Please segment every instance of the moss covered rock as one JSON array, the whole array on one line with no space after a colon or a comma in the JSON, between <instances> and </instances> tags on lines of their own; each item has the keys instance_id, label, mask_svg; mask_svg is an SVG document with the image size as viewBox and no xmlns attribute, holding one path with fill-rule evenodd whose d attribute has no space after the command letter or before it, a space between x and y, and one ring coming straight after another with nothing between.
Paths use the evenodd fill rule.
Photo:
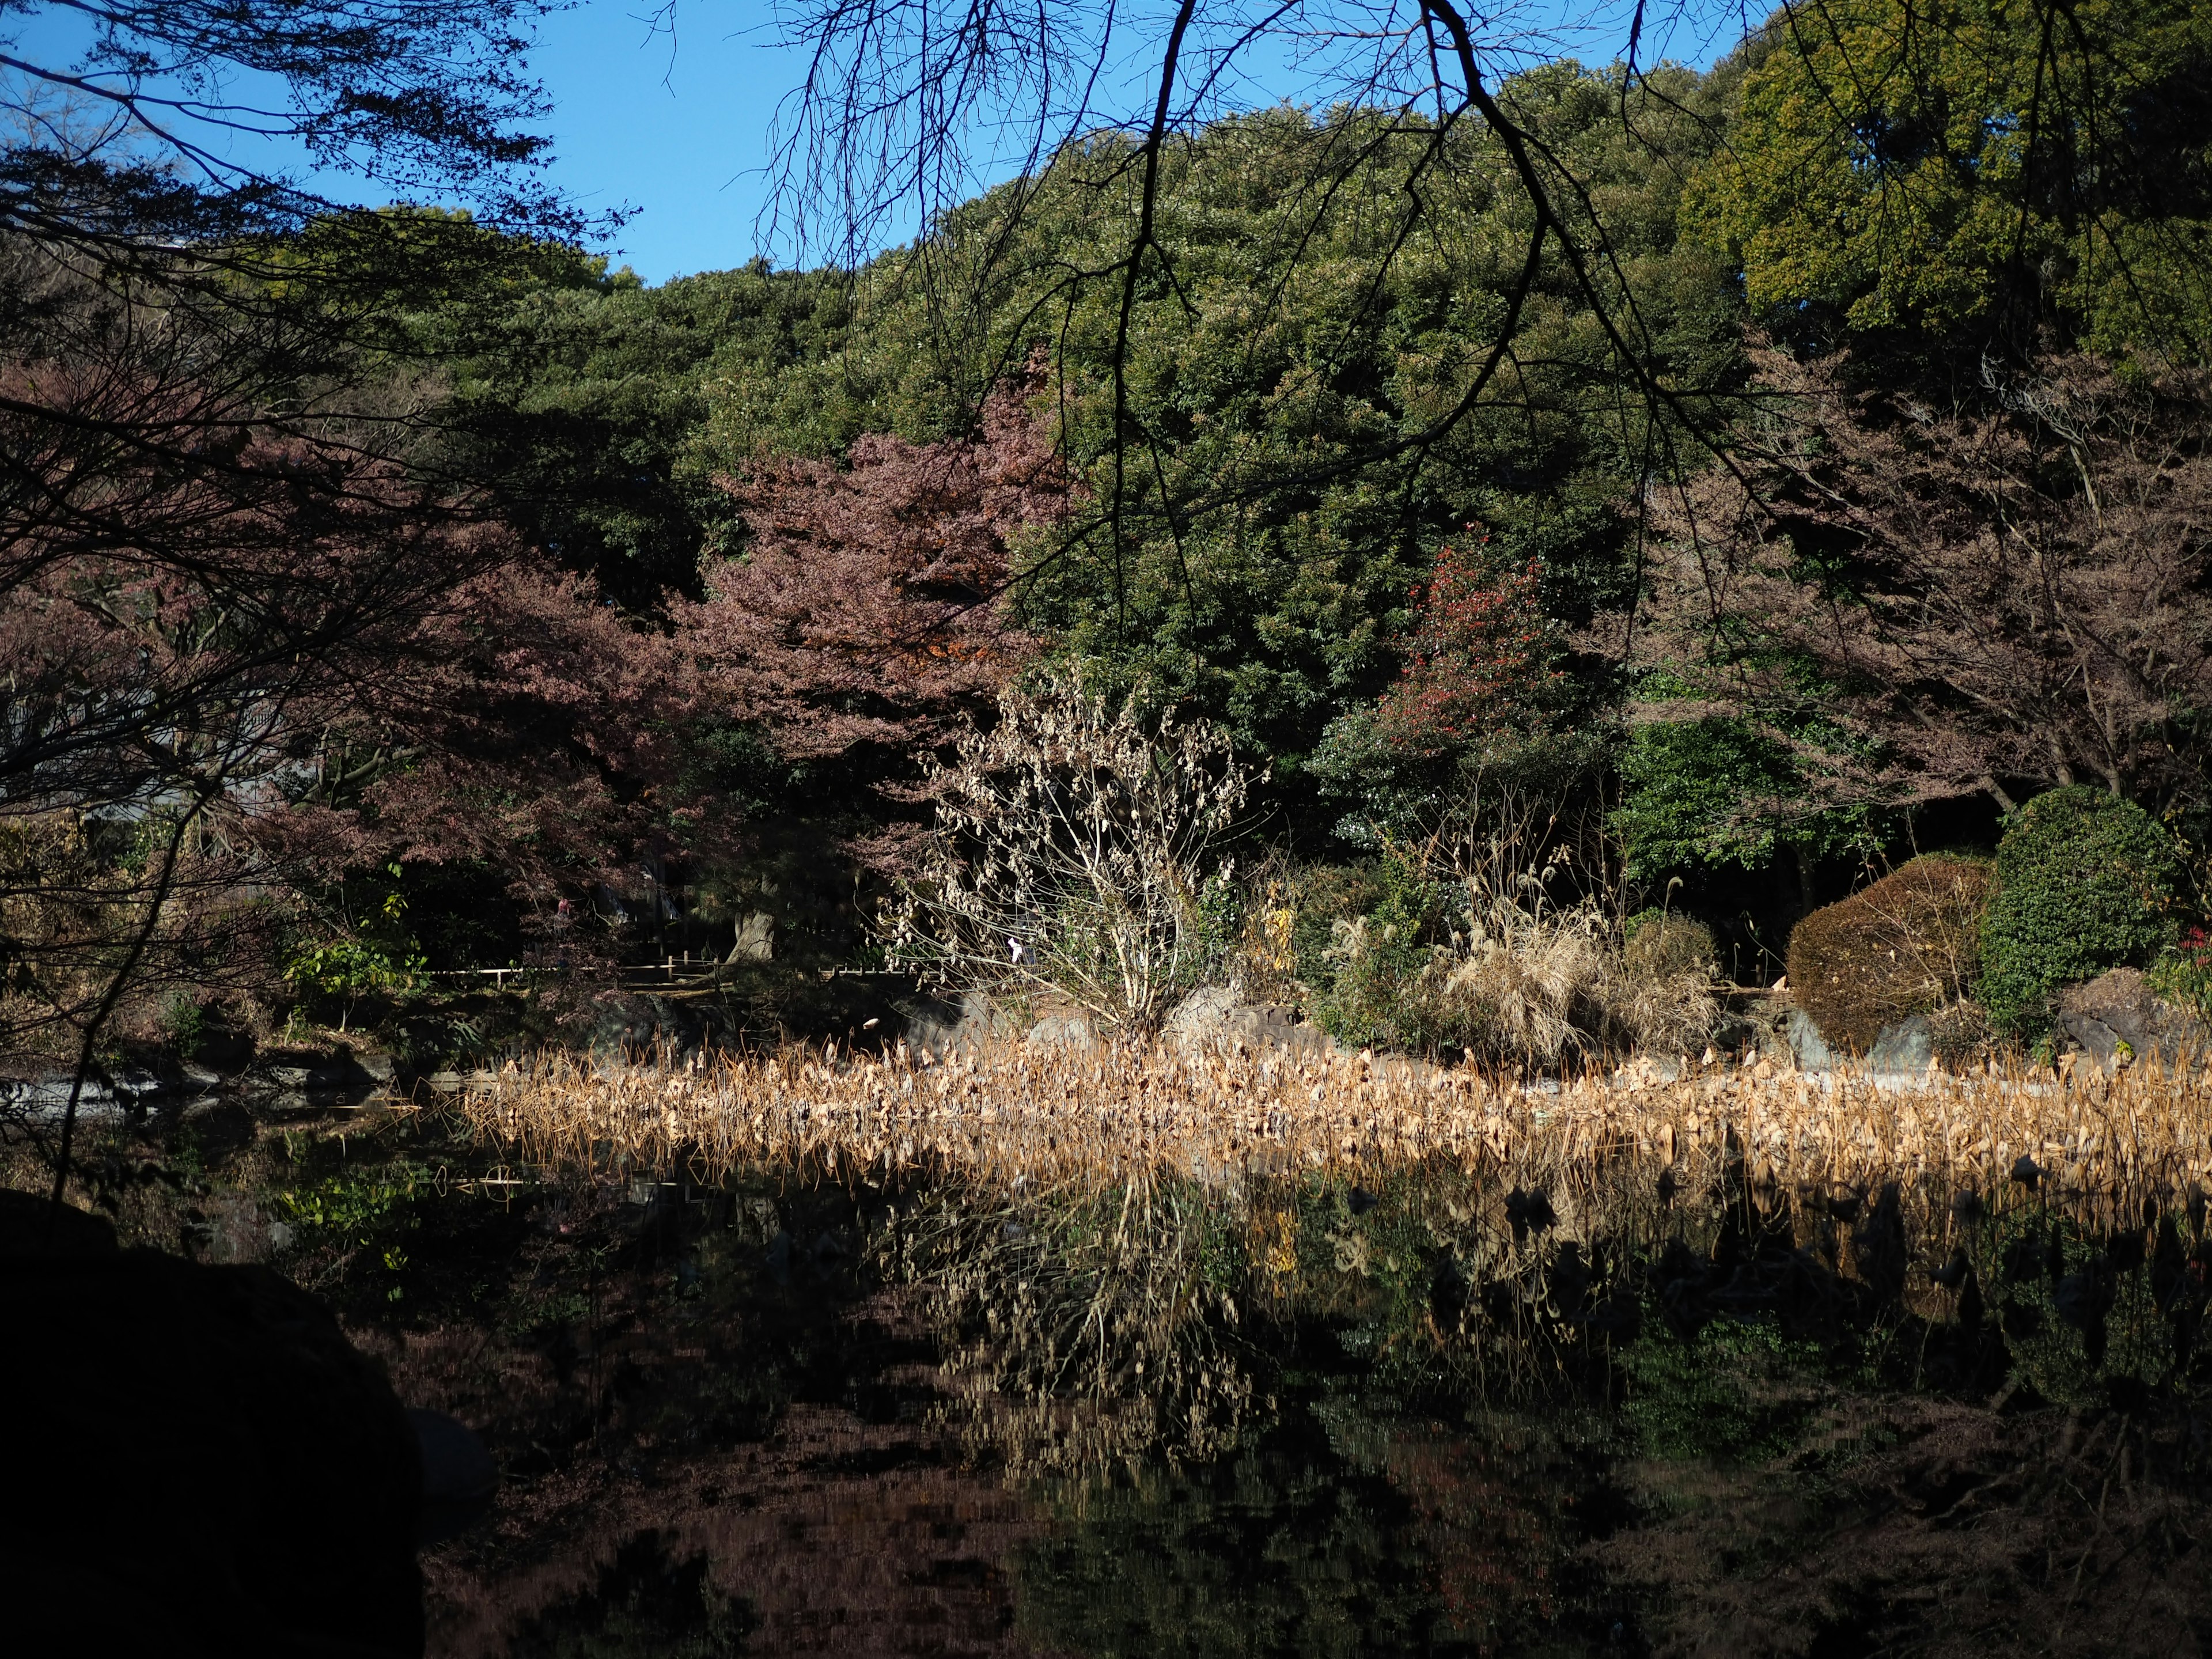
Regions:
<instances>
[{"instance_id":1,"label":"moss covered rock","mask_svg":"<svg viewBox=\"0 0 2212 1659\"><path fill-rule=\"evenodd\" d=\"M1991 883L1990 866L1977 860L1940 855L1918 858L1842 902L1815 911L1799 923L1790 938L1785 966L1794 997L1830 1043L1854 1054L1865 1054L1884 1027L1941 1009L1968 990L1978 964L1983 916Z\"/></svg>"}]
</instances>

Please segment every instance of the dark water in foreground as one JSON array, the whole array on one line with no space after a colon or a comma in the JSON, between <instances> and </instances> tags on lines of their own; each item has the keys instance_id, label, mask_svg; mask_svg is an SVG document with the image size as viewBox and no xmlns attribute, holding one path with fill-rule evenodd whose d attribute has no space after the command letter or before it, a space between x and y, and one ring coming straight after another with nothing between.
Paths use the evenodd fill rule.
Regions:
<instances>
[{"instance_id":1,"label":"dark water in foreground","mask_svg":"<svg viewBox=\"0 0 2212 1659\"><path fill-rule=\"evenodd\" d=\"M484 1161L419 1122L341 1143L300 1137L235 1163L194 1212L202 1246L283 1222L277 1264L333 1299L410 1403L452 1412L483 1433L505 1476L494 1516L426 1554L434 1654L452 1656L1616 1654L2191 1653L2212 1641L2212 1433L2202 1203L2118 1220L2011 1189L1954 1212L1948 1196L1759 1194L1725 1180L1662 1200L1644 1187L1533 1206L1453 1172L1227 1194L1184 1185L1022 1201L943 1184L894 1190L798 1185L766 1170L713 1188L547 1177L484 1182Z\"/></svg>"}]
</instances>

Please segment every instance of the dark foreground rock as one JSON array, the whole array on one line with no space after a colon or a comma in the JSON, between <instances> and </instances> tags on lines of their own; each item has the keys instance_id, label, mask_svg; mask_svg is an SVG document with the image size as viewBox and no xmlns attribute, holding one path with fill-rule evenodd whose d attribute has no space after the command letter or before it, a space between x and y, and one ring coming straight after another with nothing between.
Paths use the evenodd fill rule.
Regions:
<instances>
[{"instance_id":1,"label":"dark foreground rock","mask_svg":"<svg viewBox=\"0 0 2212 1659\"><path fill-rule=\"evenodd\" d=\"M11 1653L392 1656L422 1652L424 1624L415 1544L423 1503L418 1437L380 1370L351 1346L319 1300L264 1267L208 1267L150 1250L120 1251L98 1219L14 1194L0 1194L0 1317L8 1362L0 1368L0 1409L9 1429L4 1504L0 1502L0 1597Z\"/></svg>"}]
</instances>

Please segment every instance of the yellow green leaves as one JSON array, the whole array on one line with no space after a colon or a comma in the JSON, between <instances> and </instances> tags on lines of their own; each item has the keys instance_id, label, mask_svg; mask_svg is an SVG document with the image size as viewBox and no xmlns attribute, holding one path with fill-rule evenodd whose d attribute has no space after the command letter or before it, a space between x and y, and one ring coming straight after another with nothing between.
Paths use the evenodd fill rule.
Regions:
<instances>
[{"instance_id":1,"label":"yellow green leaves","mask_svg":"<svg viewBox=\"0 0 2212 1659\"><path fill-rule=\"evenodd\" d=\"M1978 324L2060 320L2097 347L2203 356L2212 313L2204 255L2212 249L2212 145L2197 110L2212 51L2212 6L2201 0L2101 0L2063 6L2051 0L1788 0L1752 44L1725 149L1698 173L1685 205L1689 229L1739 260L1747 301L1767 315L1819 308L1854 331L1905 330L1939 334Z\"/></svg>"}]
</instances>

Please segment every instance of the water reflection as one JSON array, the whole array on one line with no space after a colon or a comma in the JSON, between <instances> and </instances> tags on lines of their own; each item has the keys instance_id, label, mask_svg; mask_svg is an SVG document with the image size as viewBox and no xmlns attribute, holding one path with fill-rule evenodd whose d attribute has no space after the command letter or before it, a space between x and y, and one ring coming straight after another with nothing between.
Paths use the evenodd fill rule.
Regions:
<instances>
[{"instance_id":1,"label":"water reflection","mask_svg":"<svg viewBox=\"0 0 2212 1659\"><path fill-rule=\"evenodd\" d=\"M1127 1478L1057 1483L1052 1489L1056 1529L1022 1551L1018 1569L1020 1628L1047 1649L1097 1655L1254 1655L1457 1654L1583 1646L1591 1635L1609 1640L1613 1623L1603 1591L1573 1552L1607 1510L1593 1470L1536 1425L1507 1422L1455 1426L1372 1415L1350 1401L1331 1397L1279 1419L1252 1444L1206 1464L1147 1468Z\"/></svg>"},{"instance_id":2,"label":"water reflection","mask_svg":"<svg viewBox=\"0 0 2212 1659\"><path fill-rule=\"evenodd\" d=\"M1480 1181L1453 1170L1228 1187L1173 1179L1045 1192L921 1181L896 1187L802 1185L763 1170L716 1186L546 1182L498 1212L510 1252L486 1281L483 1217L416 1218L414 1301L359 1307L406 1395L482 1427L509 1480L496 1522L430 1558L437 1653L1286 1654L1934 1650L2025 1644L2051 1651L2180 1651L2212 1618L2212 1589L2185 1565L2212 1522L2207 1477L2205 1210L2185 1193L2132 1212L2028 1186L1970 1194L1908 1186L1788 1191L1727 1160L1698 1171L1628 1160L1567 1180ZM439 1277L441 1236L480 1273Z\"/></svg>"}]
</instances>

